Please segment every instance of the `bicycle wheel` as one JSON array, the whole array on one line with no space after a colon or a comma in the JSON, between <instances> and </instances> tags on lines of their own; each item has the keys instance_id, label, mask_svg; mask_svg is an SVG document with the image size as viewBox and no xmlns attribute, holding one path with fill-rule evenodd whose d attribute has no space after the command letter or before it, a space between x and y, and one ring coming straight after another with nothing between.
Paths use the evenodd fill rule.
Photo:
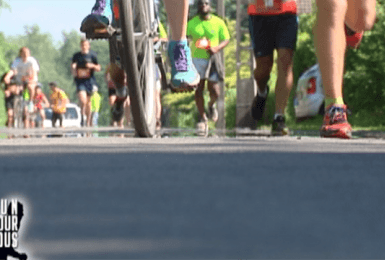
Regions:
<instances>
[{"instance_id":1,"label":"bicycle wheel","mask_svg":"<svg viewBox=\"0 0 385 260\"><path fill-rule=\"evenodd\" d=\"M141 137L152 137L155 133L155 99L154 95L155 81L155 62L153 44L154 26L153 7L150 3L150 0L119 0L120 26L121 24L123 52L122 58L123 66L127 74L127 79L133 119L134 124L137 135Z\"/></svg>"}]
</instances>

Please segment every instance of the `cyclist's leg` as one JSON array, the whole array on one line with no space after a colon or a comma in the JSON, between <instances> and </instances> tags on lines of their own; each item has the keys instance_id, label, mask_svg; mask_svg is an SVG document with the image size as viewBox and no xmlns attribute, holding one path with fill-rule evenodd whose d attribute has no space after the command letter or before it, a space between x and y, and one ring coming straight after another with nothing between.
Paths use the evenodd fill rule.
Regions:
<instances>
[{"instance_id":1,"label":"cyclist's leg","mask_svg":"<svg viewBox=\"0 0 385 260\"><path fill-rule=\"evenodd\" d=\"M189 6L189 0L164 0L166 8L168 19L169 20L172 34L172 40L169 44L168 50L172 68L172 72L171 85L182 91L194 89L199 82L200 78L192 63L191 52L190 48L189 48L186 36L188 12Z\"/></svg>"}]
</instances>

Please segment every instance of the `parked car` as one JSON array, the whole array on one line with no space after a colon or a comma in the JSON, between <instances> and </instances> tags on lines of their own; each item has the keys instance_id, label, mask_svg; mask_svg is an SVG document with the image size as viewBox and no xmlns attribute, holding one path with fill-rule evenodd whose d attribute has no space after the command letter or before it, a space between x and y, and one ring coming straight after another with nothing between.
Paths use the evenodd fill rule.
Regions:
<instances>
[{"instance_id":1,"label":"parked car","mask_svg":"<svg viewBox=\"0 0 385 260\"><path fill-rule=\"evenodd\" d=\"M323 84L320 71L318 63L304 72L300 77L298 81L294 103L295 115L297 120L301 120L305 118L313 117L319 114L324 114L324 98L325 100Z\"/></svg>"},{"instance_id":2,"label":"parked car","mask_svg":"<svg viewBox=\"0 0 385 260\"><path fill-rule=\"evenodd\" d=\"M81 127L81 111L79 106L73 103L67 104L67 109L65 115L64 114L63 125L65 127ZM45 128L53 127L52 126L52 109L50 108L45 108L46 119L44 120L43 124ZM57 127L58 126L60 122L56 122Z\"/></svg>"}]
</instances>

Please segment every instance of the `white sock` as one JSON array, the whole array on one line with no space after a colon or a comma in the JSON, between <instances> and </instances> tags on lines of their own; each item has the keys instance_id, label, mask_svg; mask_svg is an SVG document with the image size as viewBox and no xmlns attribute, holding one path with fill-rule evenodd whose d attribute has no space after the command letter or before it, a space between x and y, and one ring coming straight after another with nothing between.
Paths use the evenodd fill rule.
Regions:
<instances>
[{"instance_id":1,"label":"white sock","mask_svg":"<svg viewBox=\"0 0 385 260\"><path fill-rule=\"evenodd\" d=\"M283 114L275 113L274 118L275 121L279 115L280 116L284 117L284 115Z\"/></svg>"},{"instance_id":2,"label":"white sock","mask_svg":"<svg viewBox=\"0 0 385 260\"><path fill-rule=\"evenodd\" d=\"M268 87L266 87L264 92L263 92L258 89L258 96L265 98L266 98L268 93L267 88Z\"/></svg>"}]
</instances>

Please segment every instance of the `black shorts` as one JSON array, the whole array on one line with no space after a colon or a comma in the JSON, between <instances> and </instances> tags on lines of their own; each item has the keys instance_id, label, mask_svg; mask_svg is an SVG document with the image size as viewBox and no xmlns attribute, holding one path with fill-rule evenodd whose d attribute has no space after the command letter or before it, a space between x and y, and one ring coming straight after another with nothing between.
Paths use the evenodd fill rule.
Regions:
<instances>
[{"instance_id":1,"label":"black shorts","mask_svg":"<svg viewBox=\"0 0 385 260\"><path fill-rule=\"evenodd\" d=\"M56 121L59 120L59 125L62 126L64 115L65 114L61 114L53 112L52 117L52 127L56 127Z\"/></svg>"},{"instance_id":2,"label":"black shorts","mask_svg":"<svg viewBox=\"0 0 385 260\"><path fill-rule=\"evenodd\" d=\"M115 95L116 95L116 89L114 88L110 88L109 87L108 92L109 97Z\"/></svg>"},{"instance_id":3,"label":"black shorts","mask_svg":"<svg viewBox=\"0 0 385 260\"><path fill-rule=\"evenodd\" d=\"M269 16L257 15L249 15L249 29L250 33L255 57L260 57L272 55L275 49L283 49L285 48L295 50L296 48L298 25L298 19L296 15L292 14L284 14L280 15L273 15Z\"/></svg>"},{"instance_id":4,"label":"black shorts","mask_svg":"<svg viewBox=\"0 0 385 260\"><path fill-rule=\"evenodd\" d=\"M7 110L12 109L13 109L14 101L14 99L15 95L11 94L10 96L5 98L6 108Z\"/></svg>"}]
</instances>

